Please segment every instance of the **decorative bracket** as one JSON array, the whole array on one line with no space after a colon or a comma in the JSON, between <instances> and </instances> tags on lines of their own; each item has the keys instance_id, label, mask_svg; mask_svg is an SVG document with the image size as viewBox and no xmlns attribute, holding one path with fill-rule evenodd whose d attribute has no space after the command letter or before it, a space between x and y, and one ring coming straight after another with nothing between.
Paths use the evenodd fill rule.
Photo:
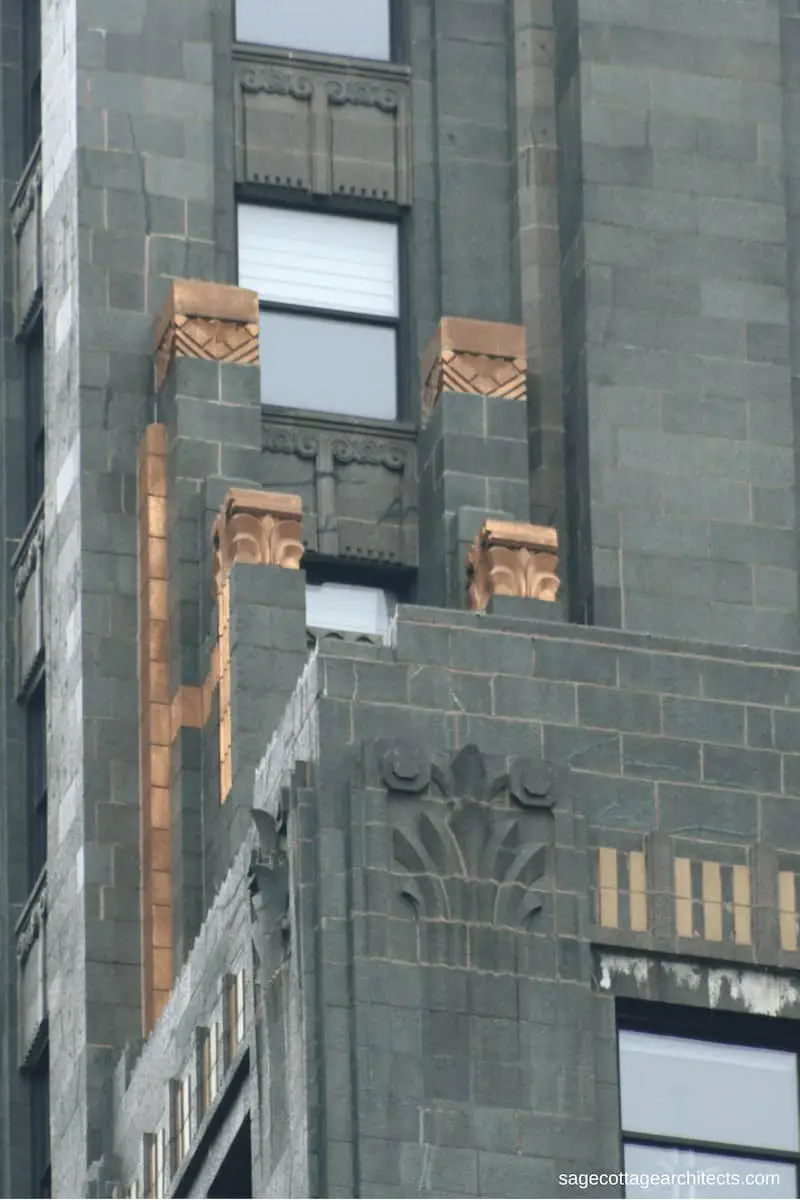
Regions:
<instances>
[{"instance_id":1,"label":"decorative bracket","mask_svg":"<svg viewBox=\"0 0 800 1200\"><path fill-rule=\"evenodd\" d=\"M283 951L287 949L290 935L289 914L289 870L286 846L286 831L287 805L282 803L276 822L266 811L255 809L250 811L257 831L259 846L253 853L249 873L251 896L263 943L271 942L277 932L280 936L280 944ZM261 952L258 957L264 962L264 956Z\"/></svg>"},{"instance_id":2,"label":"decorative bracket","mask_svg":"<svg viewBox=\"0 0 800 1200\"><path fill-rule=\"evenodd\" d=\"M298 570L304 551L302 524L302 503L300 497L294 495L236 488L229 491L212 528L212 539L215 553L214 568L215 591L218 592L222 582L236 563L245 563L278 566Z\"/></svg>"},{"instance_id":3,"label":"decorative bracket","mask_svg":"<svg viewBox=\"0 0 800 1200\"><path fill-rule=\"evenodd\" d=\"M232 788L231 661L229 572L237 562L299 569L304 550L302 523L302 502L299 496L244 489L232 489L228 493L212 528L213 556L212 574L213 594L217 604L218 648L217 658L220 722L220 800L224 803Z\"/></svg>"},{"instance_id":4,"label":"decorative bracket","mask_svg":"<svg viewBox=\"0 0 800 1200\"><path fill-rule=\"evenodd\" d=\"M238 287L192 280L172 280L169 293L154 329L156 353L155 369L157 390L162 387L171 361L177 357L190 357L230 364L257 365L259 361L259 307L257 293Z\"/></svg>"},{"instance_id":5,"label":"decorative bracket","mask_svg":"<svg viewBox=\"0 0 800 1200\"><path fill-rule=\"evenodd\" d=\"M422 402L423 422L427 424L442 392L452 392L474 394L503 399L525 400L527 393L527 364L524 327L493 322L446 317L441 320L422 360L423 395Z\"/></svg>"},{"instance_id":6,"label":"decorative bracket","mask_svg":"<svg viewBox=\"0 0 800 1200\"><path fill-rule=\"evenodd\" d=\"M557 601L560 583L557 572L559 564L557 531L553 528L513 522L486 521L468 554L466 565L469 609L484 612L492 595L504 595L553 602Z\"/></svg>"}]
</instances>

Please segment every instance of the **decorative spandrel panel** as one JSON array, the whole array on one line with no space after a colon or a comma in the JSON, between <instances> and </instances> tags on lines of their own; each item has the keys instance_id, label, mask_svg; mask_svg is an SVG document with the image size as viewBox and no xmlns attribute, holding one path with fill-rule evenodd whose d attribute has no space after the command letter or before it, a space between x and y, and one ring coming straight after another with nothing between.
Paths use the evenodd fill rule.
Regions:
<instances>
[{"instance_id":1,"label":"decorative spandrel panel","mask_svg":"<svg viewBox=\"0 0 800 1200\"><path fill-rule=\"evenodd\" d=\"M383 566L416 567L418 559L416 449L413 429L399 426L386 430L351 429L343 423L285 424L270 417L263 430L263 480L265 487L292 488L303 500L304 526L308 549L329 556L376 563Z\"/></svg>"},{"instance_id":2,"label":"decorative spandrel panel","mask_svg":"<svg viewBox=\"0 0 800 1200\"><path fill-rule=\"evenodd\" d=\"M410 79L406 67L382 64L339 67L282 51L237 51L235 64L236 166L238 181L295 189L319 195L348 195L407 206L411 203L411 162Z\"/></svg>"},{"instance_id":3,"label":"decorative spandrel panel","mask_svg":"<svg viewBox=\"0 0 800 1200\"><path fill-rule=\"evenodd\" d=\"M40 149L38 146L28 163L15 192L10 207L10 220L13 237L14 275L14 328L17 335L25 331L34 313L42 289L41 204L42 170Z\"/></svg>"},{"instance_id":4,"label":"decorative spandrel panel","mask_svg":"<svg viewBox=\"0 0 800 1200\"><path fill-rule=\"evenodd\" d=\"M432 760L413 744L396 741L375 745L378 770L389 797L391 918L415 919L419 962L515 973L527 957L519 941L520 935L553 937L554 929L554 859L556 835L554 812L560 789L560 774L542 760L515 759L509 762L487 756L471 744L447 761Z\"/></svg>"}]
</instances>

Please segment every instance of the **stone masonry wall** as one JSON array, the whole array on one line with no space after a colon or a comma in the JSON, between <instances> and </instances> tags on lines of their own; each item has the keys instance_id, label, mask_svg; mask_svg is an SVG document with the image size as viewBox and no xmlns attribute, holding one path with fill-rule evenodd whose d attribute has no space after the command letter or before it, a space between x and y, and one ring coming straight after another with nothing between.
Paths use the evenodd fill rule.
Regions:
<instances>
[{"instance_id":1,"label":"stone masonry wall","mask_svg":"<svg viewBox=\"0 0 800 1200\"><path fill-rule=\"evenodd\" d=\"M28 1164L26 1087L16 1071L16 958L13 931L27 897L28 882L25 849L27 837L24 778L23 717L15 698L16 602L10 562L26 521L26 483L24 471L24 404L21 351L13 340L13 275L10 222L4 220L0 240L0 518L0 770L0 943L4 948L0 960L0 1192L10 1195L24 1192L28 1185ZM0 77L9 112L19 111L21 88L20 55L21 22L19 0L8 0L0 6ZM4 121L0 129L0 202L7 213L23 168L22 121Z\"/></svg>"},{"instance_id":2,"label":"stone masonry wall","mask_svg":"<svg viewBox=\"0 0 800 1200\"><path fill-rule=\"evenodd\" d=\"M769 968L780 1013L796 1015L798 998L788 983L799 953L778 910L780 879L800 864L796 831L800 657L752 653L491 616L482 618L427 609L400 609L392 648L322 649L318 662L320 752L310 790L296 792L289 811L296 814L298 887L309 885L292 931L312 968L320 1105L319 1194L510 1196L553 1191L559 1172L619 1168L613 994L647 994L605 977L644 978L667 999L686 1003L686 986L658 984L649 969L610 965L659 953L700 961L697 987L717 1007L764 1012L748 990L748 967ZM607 950L605 974L596 975L590 945ZM685 872L692 890L684 901L679 881ZM340 1103L352 1093L352 1112Z\"/></svg>"},{"instance_id":3,"label":"stone masonry wall","mask_svg":"<svg viewBox=\"0 0 800 1200\"><path fill-rule=\"evenodd\" d=\"M787 227L785 174L794 154L791 126L785 124L782 88L781 7L777 0L728 3L714 0L651 6L619 0L578 0L576 10L580 44L580 105L587 304L588 441L596 621L606 625L753 645L792 648L797 645L797 554L795 540L793 414L789 364L790 262L794 234Z\"/></svg>"}]
</instances>

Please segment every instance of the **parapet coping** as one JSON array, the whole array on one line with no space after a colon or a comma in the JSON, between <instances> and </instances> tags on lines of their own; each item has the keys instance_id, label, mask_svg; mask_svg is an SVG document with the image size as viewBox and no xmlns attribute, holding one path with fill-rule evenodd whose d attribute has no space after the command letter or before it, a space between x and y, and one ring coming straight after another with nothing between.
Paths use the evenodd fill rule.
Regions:
<instances>
[{"instance_id":1,"label":"parapet coping","mask_svg":"<svg viewBox=\"0 0 800 1200\"><path fill-rule=\"evenodd\" d=\"M524 617L519 617L401 604L396 608L393 629L398 625L426 625L495 633L499 632L607 647L679 655L685 657L709 658L761 666L800 669L800 651L783 650L707 642L597 626L589 626ZM394 644L396 633L392 633L390 644ZM324 642L319 648L324 656Z\"/></svg>"}]
</instances>

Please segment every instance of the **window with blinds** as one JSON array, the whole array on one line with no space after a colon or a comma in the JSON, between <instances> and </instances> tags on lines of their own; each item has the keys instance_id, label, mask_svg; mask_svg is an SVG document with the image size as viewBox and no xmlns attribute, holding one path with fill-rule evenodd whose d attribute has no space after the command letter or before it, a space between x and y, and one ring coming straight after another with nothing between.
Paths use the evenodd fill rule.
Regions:
<instances>
[{"instance_id":1,"label":"window with blinds","mask_svg":"<svg viewBox=\"0 0 800 1200\"><path fill-rule=\"evenodd\" d=\"M290 0L236 0L236 37L238 41L340 56L357 57L385 61L391 58L391 35L390 0Z\"/></svg>"},{"instance_id":2,"label":"window with blinds","mask_svg":"<svg viewBox=\"0 0 800 1200\"><path fill-rule=\"evenodd\" d=\"M261 306L261 364L263 404L392 421L397 415L397 339L400 308L398 229L393 223L264 206L240 205L238 209L239 284L258 293Z\"/></svg>"}]
</instances>

